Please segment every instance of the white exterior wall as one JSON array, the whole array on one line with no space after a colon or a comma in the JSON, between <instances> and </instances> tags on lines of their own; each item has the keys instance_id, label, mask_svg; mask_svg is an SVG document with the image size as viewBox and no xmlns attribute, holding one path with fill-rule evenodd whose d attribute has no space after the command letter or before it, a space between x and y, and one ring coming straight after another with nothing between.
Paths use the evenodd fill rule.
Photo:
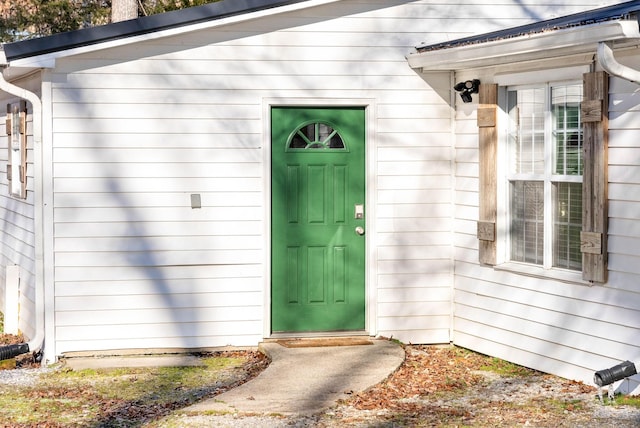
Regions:
<instances>
[{"instance_id":1,"label":"white exterior wall","mask_svg":"<svg viewBox=\"0 0 640 428\"><path fill-rule=\"evenodd\" d=\"M27 144L27 198L23 199L10 196L9 183L7 176L8 152L7 147L9 140L5 133L6 104L18 102L19 98L2 93L0 104L3 112L0 116L0 129L2 133L0 137L0 243L0 311L4 311L8 303L18 314L18 329L27 337L33 337L35 330L35 274L36 270L35 251L34 194L34 152L32 134L32 107L28 103L27 128L28 137ZM19 287L18 301L7 302L5 298L6 294L6 266L18 266L19 274ZM14 83L33 92L39 93L39 74L34 74L29 77L20 80Z\"/></svg>"},{"instance_id":2,"label":"white exterior wall","mask_svg":"<svg viewBox=\"0 0 640 428\"><path fill-rule=\"evenodd\" d=\"M347 1L198 32L60 59L47 77L43 99L50 100L44 123L53 136L47 151L53 162L53 275L55 329L48 325L47 357L71 351L155 347L190 347L257 344L268 330L269 256L269 226L268 103L280 100L331 105L349 101L368 106L367 216L368 268L368 332L414 343L438 343L451 341L454 261L459 278L455 309L462 306L465 286L484 276L473 258L477 204L477 153L471 140L457 132L476 119L458 110L456 129L450 103L452 81L446 73L420 77L407 66L405 55L419 42L432 43L535 21L595 7L600 1L575 1L553 6L509 0L464 2L465 6L433 1L356 1ZM493 278L505 282L497 289L510 294L510 284L522 286L520 277ZM202 195L202 209L190 208L190 194ZM484 348L474 348L495 355L508 347Z\"/></svg>"},{"instance_id":3,"label":"white exterior wall","mask_svg":"<svg viewBox=\"0 0 640 428\"><path fill-rule=\"evenodd\" d=\"M609 112L609 221L608 240L609 278L605 285L589 285L557 281L517 274L479 265L476 226L478 215L477 171L478 167L476 104L459 105L457 111L456 162L455 275L454 331L453 340L455 344L512 361L525 366L592 384L594 372L625 361L640 362L640 226L640 144L638 140L640 103L637 99L638 85L612 77L610 81ZM640 70L640 50L633 50L620 60ZM638 376L627 382L616 382L613 387L622 391L638 391ZM489 69L460 78L479 77L488 83L494 79Z\"/></svg>"},{"instance_id":4,"label":"white exterior wall","mask_svg":"<svg viewBox=\"0 0 640 428\"><path fill-rule=\"evenodd\" d=\"M368 106L368 232L369 332L415 342L449 342L452 276L451 229L449 76L438 76L444 99L407 66L405 55L421 37L427 5L410 4L381 9L380 2L343 2L333 5L187 35L60 60L51 78L54 177L56 353L95 349L256 345L268 330L269 201L268 102L338 104L346 100ZM190 194L201 194L203 208L190 208Z\"/></svg>"}]
</instances>

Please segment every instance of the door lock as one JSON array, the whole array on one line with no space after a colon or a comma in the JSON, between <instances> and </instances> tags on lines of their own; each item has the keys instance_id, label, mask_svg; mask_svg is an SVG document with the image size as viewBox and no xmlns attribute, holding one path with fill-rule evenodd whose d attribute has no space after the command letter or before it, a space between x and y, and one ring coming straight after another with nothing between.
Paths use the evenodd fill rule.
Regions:
<instances>
[{"instance_id":1,"label":"door lock","mask_svg":"<svg viewBox=\"0 0 640 428\"><path fill-rule=\"evenodd\" d=\"M354 218L357 219L363 219L364 217L364 205L362 204L355 204L354 211Z\"/></svg>"}]
</instances>

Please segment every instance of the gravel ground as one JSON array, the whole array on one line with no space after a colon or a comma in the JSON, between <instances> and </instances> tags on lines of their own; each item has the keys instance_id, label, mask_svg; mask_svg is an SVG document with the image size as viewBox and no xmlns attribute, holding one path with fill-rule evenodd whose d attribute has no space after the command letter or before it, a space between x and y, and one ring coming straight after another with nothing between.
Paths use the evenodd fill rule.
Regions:
<instances>
[{"instance_id":1,"label":"gravel ground","mask_svg":"<svg viewBox=\"0 0 640 428\"><path fill-rule=\"evenodd\" d=\"M0 384L9 385L32 386L36 385L40 375L51 371L53 369L41 367L43 368L24 368L9 370L4 370L0 371Z\"/></svg>"}]
</instances>

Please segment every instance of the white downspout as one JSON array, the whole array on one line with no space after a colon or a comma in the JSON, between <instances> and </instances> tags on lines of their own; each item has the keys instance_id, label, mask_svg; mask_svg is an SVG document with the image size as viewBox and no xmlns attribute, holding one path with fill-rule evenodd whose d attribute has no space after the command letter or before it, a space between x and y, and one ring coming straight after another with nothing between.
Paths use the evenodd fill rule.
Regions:
<instances>
[{"instance_id":1,"label":"white downspout","mask_svg":"<svg viewBox=\"0 0 640 428\"><path fill-rule=\"evenodd\" d=\"M34 199L35 211L34 219L36 234L42 234L44 221L42 209L43 197L42 191L43 187L42 164L42 104L40 98L34 93L6 81L2 72L8 65L3 51L0 54L0 90L30 102L33 110L32 115L34 158ZM35 264L36 268L35 283L35 335L27 344L29 353L42 350L45 336L45 324L44 319L45 315L44 280L44 252L42 239L36 239L35 252Z\"/></svg>"},{"instance_id":2,"label":"white downspout","mask_svg":"<svg viewBox=\"0 0 640 428\"><path fill-rule=\"evenodd\" d=\"M637 84L640 84L640 71L621 64L615 59L610 42L599 42L597 49L597 60L604 70L611 75L630 81Z\"/></svg>"}]
</instances>

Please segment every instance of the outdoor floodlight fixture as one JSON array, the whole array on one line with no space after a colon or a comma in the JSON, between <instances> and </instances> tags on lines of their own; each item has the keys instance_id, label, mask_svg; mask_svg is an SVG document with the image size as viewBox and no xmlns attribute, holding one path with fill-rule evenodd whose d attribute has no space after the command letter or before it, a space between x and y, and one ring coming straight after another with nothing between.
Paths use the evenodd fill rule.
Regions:
<instances>
[{"instance_id":1,"label":"outdoor floodlight fixture","mask_svg":"<svg viewBox=\"0 0 640 428\"><path fill-rule=\"evenodd\" d=\"M610 368L598 371L594 375L594 383L600 387L608 385L614 382L637 374L637 365L630 361L624 361L624 362Z\"/></svg>"},{"instance_id":2,"label":"outdoor floodlight fixture","mask_svg":"<svg viewBox=\"0 0 640 428\"><path fill-rule=\"evenodd\" d=\"M471 94L478 93L479 86L481 80L475 79L457 83L454 87L454 91L455 90L460 93L461 98L464 103L472 102L472 98Z\"/></svg>"}]
</instances>

